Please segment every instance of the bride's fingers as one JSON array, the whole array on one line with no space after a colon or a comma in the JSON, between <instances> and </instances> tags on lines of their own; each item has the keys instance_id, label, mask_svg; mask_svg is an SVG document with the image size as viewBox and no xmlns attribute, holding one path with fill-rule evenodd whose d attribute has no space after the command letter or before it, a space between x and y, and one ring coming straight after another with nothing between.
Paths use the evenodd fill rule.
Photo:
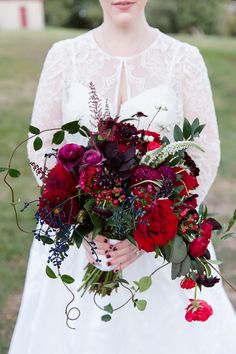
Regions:
<instances>
[{"instance_id":1,"label":"bride's fingers","mask_svg":"<svg viewBox=\"0 0 236 354\"><path fill-rule=\"evenodd\" d=\"M119 250L114 250L114 247L112 252L111 250L110 256L111 254L112 259L116 259L120 257L125 255L130 254L136 253L138 249L133 245L130 242L130 245L126 246L126 247Z\"/></svg>"},{"instance_id":2,"label":"bride's fingers","mask_svg":"<svg viewBox=\"0 0 236 354\"><path fill-rule=\"evenodd\" d=\"M120 262L113 271L116 272L117 272L124 269L129 265L133 263L137 258L138 258L140 257L136 255L136 256L131 258L127 260L127 258L124 262Z\"/></svg>"}]
</instances>

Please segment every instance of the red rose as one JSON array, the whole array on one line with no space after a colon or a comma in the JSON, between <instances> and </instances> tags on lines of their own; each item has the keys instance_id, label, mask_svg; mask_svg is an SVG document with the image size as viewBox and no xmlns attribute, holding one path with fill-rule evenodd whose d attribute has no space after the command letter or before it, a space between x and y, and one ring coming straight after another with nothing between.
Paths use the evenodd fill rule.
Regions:
<instances>
[{"instance_id":1,"label":"red rose","mask_svg":"<svg viewBox=\"0 0 236 354\"><path fill-rule=\"evenodd\" d=\"M205 219L201 225L201 236L208 239L211 239L213 227L210 223L206 222L208 221L206 220Z\"/></svg>"},{"instance_id":2,"label":"red rose","mask_svg":"<svg viewBox=\"0 0 236 354\"><path fill-rule=\"evenodd\" d=\"M196 283L192 278L186 277L181 281L180 285L182 289L191 289L195 287Z\"/></svg>"},{"instance_id":3,"label":"red rose","mask_svg":"<svg viewBox=\"0 0 236 354\"><path fill-rule=\"evenodd\" d=\"M210 241L210 240L204 237L198 237L200 238L195 238L190 244L189 249L190 255L195 258L197 257L201 257L203 255L207 248Z\"/></svg>"},{"instance_id":4,"label":"red rose","mask_svg":"<svg viewBox=\"0 0 236 354\"><path fill-rule=\"evenodd\" d=\"M203 300L197 300L189 299L191 303L190 303L186 309L186 313L185 318L188 322L197 321L201 321L203 322L207 320L213 314L213 310L211 306L206 302Z\"/></svg>"},{"instance_id":5,"label":"red rose","mask_svg":"<svg viewBox=\"0 0 236 354\"><path fill-rule=\"evenodd\" d=\"M134 234L134 238L138 245L139 249L143 249L147 252L154 252L157 245L161 246L167 244L170 240L174 238L177 232L178 222L178 218L174 213L172 209L172 202L167 199L159 200L148 210L144 216L139 217Z\"/></svg>"},{"instance_id":6,"label":"red rose","mask_svg":"<svg viewBox=\"0 0 236 354\"><path fill-rule=\"evenodd\" d=\"M181 196L188 195L188 192L197 188L199 185L197 180L196 177L195 177L191 175L186 171L182 171L181 174L181 179L177 181L176 186L184 186L183 190L178 194ZM175 173L177 173L182 170L178 167L174 167L173 169Z\"/></svg>"},{"instance_id":7,"label":"red rose","mask_svg":"<svg viewBox=\"0 0 236 354\"><path fill-rule=\"evenodd\" d=\"M67 195L72 195L76 193L77 191L76 186L76 182L74 177L73 174L66 169L60 163L56 165L50 171L45 183L45 191L58 190L63 190L67 192Z\"/></svg>"},{"instance_id":8,"label":"red rose","mask_svg":"<svg viewBox=\"0 0 236 354\"><path fill-rule=\"evenodd\" d=\"M77 215L79 211L79 206L77 198L70 198L71 196L66 192L68 191L55 189L53 190L46 190L40 199L39 208L38 210L40 218L50 226L54 228L59 228L61 225L61 223L66 224L74 224Z\"/></svg>"}]
</instances>

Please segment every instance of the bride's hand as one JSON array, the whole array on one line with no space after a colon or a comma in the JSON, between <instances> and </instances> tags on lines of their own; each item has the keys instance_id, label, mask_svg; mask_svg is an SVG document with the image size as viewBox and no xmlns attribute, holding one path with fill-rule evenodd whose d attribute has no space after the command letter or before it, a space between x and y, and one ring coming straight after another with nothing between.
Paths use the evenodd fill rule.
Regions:
<instances>
[{"instance_id":1,"label":"bride's hand","mask_svg":"<svg viewBox=\"0 0 236 354\"><path fill-rule=\"evenodd\" d=\"M125 240L121 241L114 245L110 245L109 239L101 235L97 235L94 241L97 247L96 252L99 255L106 255L107 261L108 266L116 265L114 271L118 271L123 269L132 263L137 259L138 259L143 252L138 250L138 248L133 245L129 240ZM95 265L96 263L92 255L91 250L91 246L85 241L83 241L83 245L84 245L89 262ZM91 233L87 238L88 241L92 241Z\"/></svg>"}]
</instances>

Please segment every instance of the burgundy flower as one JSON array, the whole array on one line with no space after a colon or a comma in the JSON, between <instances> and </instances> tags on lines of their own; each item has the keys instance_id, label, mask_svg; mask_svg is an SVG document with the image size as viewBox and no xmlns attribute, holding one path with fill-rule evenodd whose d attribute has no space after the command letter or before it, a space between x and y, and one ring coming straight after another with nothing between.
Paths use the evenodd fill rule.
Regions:
<instances>
[{"instance_id":1,"label":"burgundy flower","mask_svg":"<svg viewBox=\"0 0 236 354\"><path fill-rule=\"evenodd\" d=\"M76 166L80 163L85 151L85 148L82 146L75 144L67 144L62 147L59 150L57 154L57 158L60 163L67 169L70 171Z\"/></svg>"},{"instance_id":2,"label":"burgundy flower","mask_svg":"<svg viewBox=\"0 0 236 354\"><path fill-rule=\"evenodd\" d=\"M83 156L82 161L82 166L80 167L84 168L89 165L97 166L102 164L105 160L105 159L102 153L98 150L94 149L89 149L91 150L86 151Z\"/></svg>"},{"instance_id":3,"label":"burgundy flower","mask_svg":"<svg viewBox=\"0 0 236 354\"><path fill-rule=\"evenodd\" d=\"M205 287L212 287L220 281L220 278L212 276L208 277L204 274L198 276L197 283L204 286Z\"/></svg>"},{"instance_id":4,"label":"burgundy flower","mask_svg":"<svg viewBox=\"0 0 236 354\"><path fill-rule=\"evenodd\" d=\"M190 243L189 250L191 256L194 257L194 258L203 256L203 255L207 248L210 241L210 240L204 237L198 237L200 238L196 238Z\"/></svg>"},{"instance_id":5,"label":"burgundy flower","mask_svg":"<svg viewBox=\"0 0 236 354\"><path fill-rule=\"evenodd\" d=\"M199 300L189 299L190 301L190 303L186 309L186 313L185 318L188 322L197 321L201 321L203 322L207 320L213 313L212 307L206 302L203 300Z\"/></svg>"},{"instance_id":6,"label":"burgundy flower","mask_svg":"<svg viewBox=\"0 0 236 354\"><path fill-rule=\"evenodd\" d=\"M131 185L147 180L156 181L161 179L161 174L158 170L146 165L139 165L141 166L137 166L132 170L130 179L130 183Z\"/></svg>"},{"instance_id":7,"label":"burgundy flower","mask_svg":"<svg viewBox=\"0 0 236 354\"><path fill-rule=\"evenodd\" d=\"M202 224L201 225L201 237L204 237L208 239L211 239L212 233L213 228L211 224L206 221L208 220L204 220Z\"/></svg>"}]
</instances>

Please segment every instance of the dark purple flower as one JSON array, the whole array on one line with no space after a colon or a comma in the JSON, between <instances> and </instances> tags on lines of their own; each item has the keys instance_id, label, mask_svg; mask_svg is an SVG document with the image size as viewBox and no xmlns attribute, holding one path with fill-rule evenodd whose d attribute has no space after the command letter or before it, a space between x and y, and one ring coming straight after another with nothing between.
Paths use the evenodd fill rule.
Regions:
<instances>
[{"instance_id":1,"label":"dark purple flower","mask_svg":"<svg viewBox=\"0 0 236 354\"><path fill-rule=\"evenodd\" d=\"M162 166L159 167L158 170L161 175L162 179L162 185L160 191L158 195L159 198L163 198L168 197L171 193L174 187L174 185L176 181L176 175L172 169L170 167L162 165Z\"/></svg>"},{"instance_id":2,"label":"dark purple flower","mask_svg":"<svg viewBox=\"0 0 236 354\"><path fill-rule=\"evenodd\" d=\"M86 149L82 146L75 144L67 144L62 147L59 150L57 154L57 159L67 170L71 170L80 163L84 154L85 150Z\"/></svg>"},{"instance_id":3,"label":"dark purple flower","mask_svg":"<svg viewBox=\"0 0 236 354\"><path fill-rule=\"evenodd\" d=\"M97 166L102 164L105 160L104 156L103 155L99 150L94 149L90 149L84 153L82 161L82 165L90 165Z\"/></svg>"}]
</instances>

